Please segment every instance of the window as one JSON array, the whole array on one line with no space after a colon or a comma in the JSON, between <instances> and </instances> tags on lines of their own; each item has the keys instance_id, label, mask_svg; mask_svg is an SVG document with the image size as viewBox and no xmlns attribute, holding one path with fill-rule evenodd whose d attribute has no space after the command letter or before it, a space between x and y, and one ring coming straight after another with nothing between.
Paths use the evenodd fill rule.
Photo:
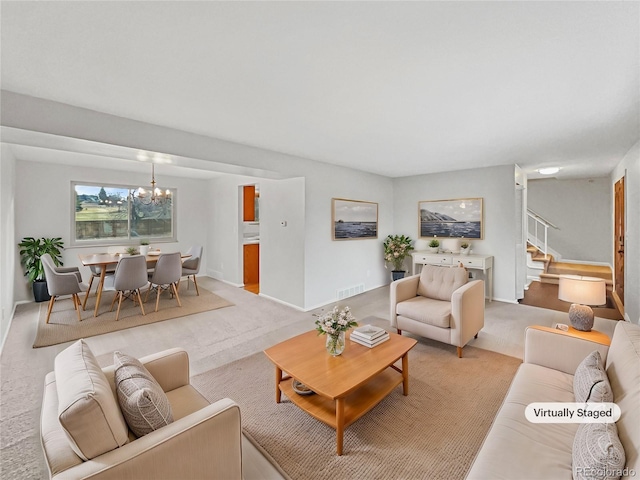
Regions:
<instances>
[{"instance_id":1,"label":"window","mask_svg":"<svg viewBox=\"0 0 640 480\"><path fill-rule=\"evenodd\" d=\"M174 206L176 199L176 189L168 189L172 193L158 202L141 201L139 187L131 186L99 185L91 185L72 182L73 211L72 218L72 245L110 244L137 243L142 239L156 241L177 241L175 226L176 217Z\"/></svg>"}]
</instances>

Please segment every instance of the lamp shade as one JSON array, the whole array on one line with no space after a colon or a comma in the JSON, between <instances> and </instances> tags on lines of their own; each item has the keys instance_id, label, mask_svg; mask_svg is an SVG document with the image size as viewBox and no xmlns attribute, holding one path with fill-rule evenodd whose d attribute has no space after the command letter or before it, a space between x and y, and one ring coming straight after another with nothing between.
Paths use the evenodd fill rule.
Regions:
<instances>
[{"instance_id":1,"label":"lamp shade","mask_svg":"<svg viewBox=\"0 0 640 480\"><path fill-rule=\"evenodd\" d=\"M602 305L606 303L606 283L604 279L600 278L571 275L561 275L559 281L559 288L558 299L565 301L585 305Z\"/></svg>"}]
</instances>

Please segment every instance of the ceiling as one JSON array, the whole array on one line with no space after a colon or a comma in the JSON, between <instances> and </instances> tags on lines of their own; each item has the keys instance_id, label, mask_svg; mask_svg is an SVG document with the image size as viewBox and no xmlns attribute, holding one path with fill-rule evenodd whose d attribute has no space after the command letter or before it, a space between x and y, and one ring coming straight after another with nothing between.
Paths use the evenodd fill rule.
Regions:
<instances>
[{"instance_id":1,"label":"ceiling","mask_svg":"<svg viewBox=\"0 0 640 480\"><path fill-rule=\"evenodd\" d=\"M393 177L517 163L534 179L537 167L561 166L558 178L606 176L640 138L640 2L606 2L294 2L99 2L1 2L1 85L3 89L159 125ZM41 149L29 149L29 155L49 155Z\"/></svg>"}]
</instances>

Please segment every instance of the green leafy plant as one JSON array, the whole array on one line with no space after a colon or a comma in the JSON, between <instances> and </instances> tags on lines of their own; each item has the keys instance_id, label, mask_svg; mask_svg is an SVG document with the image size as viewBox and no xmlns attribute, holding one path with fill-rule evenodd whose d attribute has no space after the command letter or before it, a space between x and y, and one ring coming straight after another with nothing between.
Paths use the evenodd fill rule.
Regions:
<instances>
[{"instance_id":1,"label":"green leafy plant","mask_svg":"<svg viewBox=\"0 0 640 480\"><path fill-rule=\"evenodd\" d=\"M460 248L464 249L468 249L470 246L471 245L467 242L463 242L462 244L461 242Z\"/></svg>"},{"instance_id":2,"label":"green leafy plant","mask_svg":"<svg viewBox=\"0 0 640 480\"><path fill-rule=\"evenodd\" d=\"M30 282L40 281L44 280L44 271L41 260L41 256L47 253L51 256L56 266L63 266L61 251L64 247L61 237L51 238L42 237L37 239L33 237L25 237L18 245L20 248L20 252L21 263Z\"/></svg>"},{"instance_id":3,"label":"green leafy plant","mask_svg":"<svg viewBox=\"0 0 640 480\"><path fill-rule=\"evenodd\" d=\"M388 235L383 245L384 247L384 260L393 264L393 269L400 272L403 268L403 263L405 258L410 255L410 251L414 250L410 237L402 235Z\"/></svg>"},{"instance_id":4,"label":"green leafy plant","mask_svg":"<svg viewBox=\"0 0 640 480\"><path fill-rule=\"evenodd\" d=\"M141 246L147 246L149 245L149 241L145 240L141 240L140 243Z\"/></svg>"},{"instance_id":5,"label":"green leafy plant","mask_svg":"<svg viewBox=\"0 0 640 480\"><path fill-rule=\"evenodd\" d=\"M434 248L438 247L440 246L440 242L436 239L434 237L429 243L429 247Z\"/></svg>"},{"instance_id":6,"label":"green leafy plant","mask_svg":"<svg viewBox=\"0 0 640 480\"><path fill-rule=\"evenodd\" d=\"M129 247L125 250L127 254L131 255L135 255L139 253L138 249L134 247Z\"/></svg>"}]
</instances>

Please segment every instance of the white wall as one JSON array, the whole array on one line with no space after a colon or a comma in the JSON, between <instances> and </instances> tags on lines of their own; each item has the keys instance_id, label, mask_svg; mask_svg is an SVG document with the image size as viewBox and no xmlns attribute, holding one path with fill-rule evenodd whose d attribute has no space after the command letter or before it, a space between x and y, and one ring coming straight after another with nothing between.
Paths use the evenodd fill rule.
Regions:
<instances>
[{"instance_id":1,"label":"white wall","mask_svg":"<svg viewBox=\"0 0 640 480\"><path fill-rule=\"evenodd\" d=\"M260 295L268 297L293 306L302 307L306 305L305 294L305 231L308 224L305 217L305 178L295 178L293 179L260 181ZM281 226L282 221L286 222L286 226Z\"/></svg>"},{"instance_id":2,"label":"white wall","mask_svg":"<svg viewBox=\"0 0 640 480\"><path fill-rule=\"evenodd\" d=\"M624 295L625 317L636 324L640 324L640 142L637 142L629 151L613 171L611 177L611 193L613 197L613 187L619 179L625 176L625 212L626 216L625 223L626 228L625 251L625 277L624 281L625 289ZM613 218L613 206L610 217Z\"/></svg>"},{"instance_id":3,"label":"white wall","mask_svg":"<svg viewBox=\"0 0 640 480\"><path fill-rule=\"evenodd\" d=\"M16 178L15 173L16 161L12 153L7 145L3 144L0 147L0 269L0 350L6 338L14 309L14 271L20 268L19 261L16 260L17 242L15 242L15 184Z\"/></svg>"},{"instance_id":4,"label":"white wall","mask_svg":"<svg viewBox=\"0 0 640 480\"><path fill-rule=\"evenodd\" d=\"M409 177L394 179L394 209L395 233L409 235L414 239L419 238L418 205L419 201L483 197L484 219L484 240L472 240L471 245L474 253L494 256L493 279L493 299L510 302L516 302L516 266L515 262L516 230L515 220L516 216L515 179L514 166L502 166Z\"/></svg>"},{"instance_id":5,"label":"white wall","mask_svg":"<svg viewBox=\"0 0 640 480\"><path fill-rule=\"evenodd\" d=\"M304 245L305 251L305 309L312 309L337 300L337 291L363 284L365 291L390 283L390 271L385 270L382 245L387 235L394 233L393 199L394 192L392 179L358 171L319 163L306 167L305 217L306 229ZM343 240L332 241L332 198L338 198L374 202L378 203L378 239Z\"/></svg>"},{"instance_id":6,"label":"white wall","mask_svg":"<svg viewBox=\"0 0 640 480\"><path fill-rule=\"evenodd\" d=\"M528 180L528 206L532 210L560 228L558 229L549 228L548 233L548 246L562 255L562 260L573 260L612 264L611 240L612 236L611 218L612 200L610 181L608 177L589 179L577 179L561 180L556 178ZM539 227L538 231L541 239L543 238L543 230Z\"/></svg>"},{"instance_id":7,"label":"white wall","mask_svg":"<svg viewBox=\"0 0 640 480\"><path fill-rule=\"evenodd\" d=\"M136 174L108 169L108 164L102 164L103 168L78 168L62 165L18 160L16 164L16 189L15 200L16 224L14 239L15 245L25 236L44 237L61 237L66 247L63 253L64 266L81 266L78 255L91 252L103 251L105 247L70 247L71 229L71 181L94 183L133 185L147 185L150 181L150 175ZM178 188L176 200L178 242L157 244L161 249L169 251L186 251L193 243L204 244L207 236L206 223L193 216L195 212L203 212L207 197L207 181L164 176L156 170L156 179L164 186ZM19 265L15 270L14 280L16 285L15 297L17 301L33 301L33 295ZM87 267L81 267L84 279L89 278L89 271ZM16 247L13 252L14 258L19 262L18 251ZM207 261L205 251L203 261Z\"/></svg>"}]
</instances>

